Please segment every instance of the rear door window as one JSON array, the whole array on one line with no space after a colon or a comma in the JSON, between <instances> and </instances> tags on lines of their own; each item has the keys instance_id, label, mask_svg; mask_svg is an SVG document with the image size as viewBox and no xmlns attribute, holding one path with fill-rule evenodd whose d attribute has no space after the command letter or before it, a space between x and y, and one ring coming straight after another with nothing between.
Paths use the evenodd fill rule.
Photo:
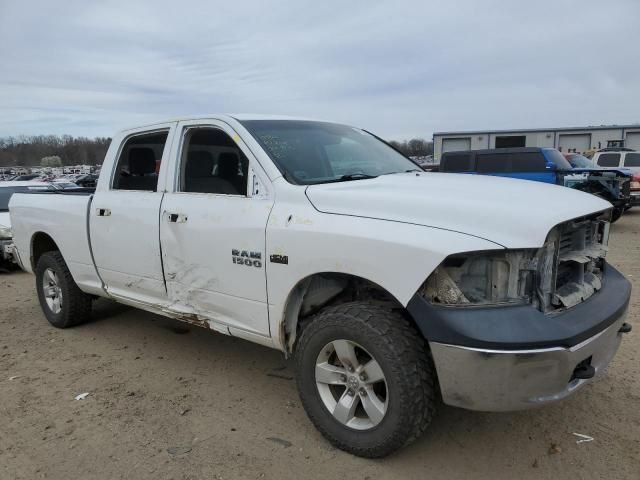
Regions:
<instances>
[{"instance_id":1,"label":"rear door window","mask_svg":"<svg viewBox=\"0 0 640 480\"><path fill-rule=\"evenodd\" d=\"M598 157L597 162L598 165L604 167L618 167L620 160L620 153L603 153Z\"/></svg>"},{"instance_id":2,"label":"rear door window","mask_svg":"<svg viewBox=\"0 0 640 480\"><path fill-rule=\"evenodd\" d=\"M477 171L481 173L521 172L540 172L546 170L546 162L544 157L541 152L505 153L486 153L477 155Z\"/></svg>"},{"instance_id":3,"label":"rear door window","mask_svg":"<svg viewBox=\"0 0 640 480\"><path fill-rule=\"evenodd\" d=\"M626 153L624 161L624 165L627 167L640 167L640 153Z\"/></svg>"},{"instance_id":4,"label":"rear door window","mask_svg":"<svg viewBox=\"0 0 640 480\"><path fill-rule=\"evenodd\" d=\"M116 190L157 191L158 174L163 153L168 135L167 131L132 136L123 144L117 164L112 188Z\"/></svg>"},{"instance_id":5,"label":"rear door window","mask_svg":"<svg viewBox=\"0 0 640 480\"><path fill-rule=\"evenodd\" d=\"M451 154L444 154L441 163L441 171L454 173L457 172L469 172L474 171L473 155L470 153L455 153Z\"/></svg>"}]
</instances>

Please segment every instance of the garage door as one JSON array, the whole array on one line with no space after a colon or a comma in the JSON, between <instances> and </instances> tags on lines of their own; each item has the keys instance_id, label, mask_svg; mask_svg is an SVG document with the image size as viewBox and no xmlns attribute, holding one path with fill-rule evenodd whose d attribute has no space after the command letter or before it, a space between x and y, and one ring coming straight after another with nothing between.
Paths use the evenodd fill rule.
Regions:
<instances>
[{"instance_id":1,"label":"garage door","mask_svg":"<svg viewBox=\"0 0 640 480\"><path fill-rule=\"evenodd\" d=\"M563 153L572 152L584 153L590 149L590 134L559 134L559 145L560 149Z\"/></svg>"},{"instance_id":2,"label":"garage door","mask_svg":"<svg viewBox=\"0 0 640 480\"><path fill-rule=\"evenodd\" d=\"M626 134L625 147L630 148L637 150L640 150L640 132L630 132Z\"/></svg>"},{"instance_id":3,"label":"garage door","mask_svg":"<svg viewBox=\"0 0 640 480\"><path fill-rule=\"evenodd\" d=\"M442 145L442 153L446 152L455 151L465 151L471 149L471 137L465 137L463 138L444 138Z\"/></svg>"}]
</instances>

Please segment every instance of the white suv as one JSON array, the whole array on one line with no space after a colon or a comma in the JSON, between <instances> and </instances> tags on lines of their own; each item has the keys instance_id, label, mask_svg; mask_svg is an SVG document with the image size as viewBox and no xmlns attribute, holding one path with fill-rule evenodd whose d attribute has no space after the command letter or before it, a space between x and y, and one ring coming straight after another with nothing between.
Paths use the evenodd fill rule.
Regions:
<instances>
[{"instance_id":1,"label":"white suv","mask_svg":"<svg viewBox=\"0 0 640 480\"><path fill-rule=\"evenodd\" d=\"M640 173L640 151L601 151L595 153L592 159L595 165L602 167L611 167L615 168L624 167L629 169L636 173Z\"/></svg>"}]
</instances>

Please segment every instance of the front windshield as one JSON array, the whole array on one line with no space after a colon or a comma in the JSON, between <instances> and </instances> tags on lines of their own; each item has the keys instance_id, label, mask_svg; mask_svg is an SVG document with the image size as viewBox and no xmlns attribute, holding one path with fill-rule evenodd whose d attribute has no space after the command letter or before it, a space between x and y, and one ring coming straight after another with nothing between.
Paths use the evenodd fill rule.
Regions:
<instances>
[{"instance_id":1,"label":"front windshield","mask_svg":"<svg viewBox=\"0 0 640 480\"><path fill-rule=\"evenodd\" d=\"M371 178L381 175L411 171L421 171L416 164L374 136L360 129L343 125L322 122L283 120L253 120L241 122L254 137L278 167L288 181L297 184L312 184Z\"/></svg>"},{"instance_id":2,"label":"front windshield","mask_svg":"<svg viewBox=\"0 0 640 480\"><path fill-rule=\"evenodd\" d=\"M582 155L577 154L569 156L568 160L572 167L577 168L593 168L592 162L587 158Z\"/></svg>"}]
</instances>

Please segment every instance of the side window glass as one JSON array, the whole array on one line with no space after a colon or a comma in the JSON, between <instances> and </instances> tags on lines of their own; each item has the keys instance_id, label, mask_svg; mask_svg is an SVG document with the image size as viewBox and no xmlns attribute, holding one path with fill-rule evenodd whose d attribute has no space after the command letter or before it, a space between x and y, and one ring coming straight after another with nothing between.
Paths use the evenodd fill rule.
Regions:
<instances>
[{"instance_id":1,"label":"side window glass","mask_svg":"<svg viewBox=\"0 0 640 480\"><path fill-rule=\"evenodd\" d=\"M188 131L183 148L181 159L180 191L187 192L234 195L247 196L248 160L234 141L224 131L214 128L193 128Z\"/></svg>"},{"instance_id":2,"label":"side window glass","mask_svg":"<svg viewBox=\"0 0 640 480\"><path fill-rule=\"evenodd\" d=\"M499 173L503 172L518 173L543 172L546 168L546 163L543 155L539 152L524 152L520 153L499 153L477 154L477 171L483 173Z\"/></svg>"},{"instance_id":3,"label":"side window glass","mask_svg":"<svg viewBox=\"0 0 640 480\"><path fill-rule=\"evenodd\" d=\"M160 164L167 138L169 132L156 132L151 134L136 135L128 139L125 143L118 159L112 189L119 190L156 191Z\"/></svg>"},{"instance_id":4,"label":"side window glass","mask_svg":"<svg viewBox=\"0 0 640 480\"><path fill-rule=\"evenodd\" d=\"M441 163L441 171L446 172L469 172L473 171L474 167L473 157L471 153L445 153L442 158Z\"/></svg>"},{"instance_id":5,"label":"side window glass","mask_svg":"<svg viewBox=\"0 0 640 480\"><path fill-rule=\"evenodd\" d=\"M507 154L495 154L477 154L477 171L481 173L493 173L506 172L510 171L509 159Z\"/></svg>"},{"instance_id":6,"label":"side window glass","mask_svg":"<svg viewBox=\"0 0 640 480\"><path fill-rule=\"evenodd\" d=\"M620 154L616 153L604 153L599 156L597 162L598 166L609 167L618 167L620 159Z\"/></svg>"},{"instance_id":7,"label":"side window glass","mask_svg":"<svg viewBox=\"0 0 640 480\"><path fill-rule=\"evenodd\" d=\"M625 158L624 165L627 167L640 167L640 153L626 153Z\"/></svg>"}]
</instances>

